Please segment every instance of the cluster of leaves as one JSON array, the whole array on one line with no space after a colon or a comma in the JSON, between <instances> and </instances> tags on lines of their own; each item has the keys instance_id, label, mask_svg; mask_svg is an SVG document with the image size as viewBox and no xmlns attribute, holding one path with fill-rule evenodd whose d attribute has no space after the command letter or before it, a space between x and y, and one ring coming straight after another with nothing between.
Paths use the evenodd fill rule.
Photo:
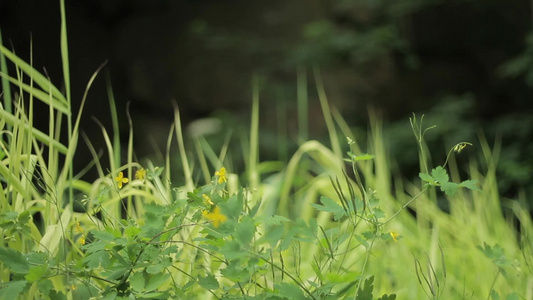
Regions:
<instances>
[{"instance_id":1,"label":"cluster of leaves","mask_svg":"<svg viewBox=\"0 0 533 300\"><path fill-rule=\"evenodd\" d=\"M352 240L370 250L375 239L390 240L392 236L372 231L355 234L357 210L367 218L381 219L385 215L379 210L377 198L371 196L366 202L358 198L349 181L351 199L345 198L338 180L334 185L343 205L339 206L331 198L321 197L322 205L312 204L320 211L333 213L336 220L348 220L352 229L333 228L325 229L314 220L291 220L283 216L259 214L261 202L251 203L250 192L242 188L232 196L226 191L225 169L220 169L209 184L197 188L182 199L173 199L168 205L143 204L144 213L143 218L114 220L106 217L101 193L93 201L98 203L99 219L85 235L83 228L91 224L76 222L74 230L84 239L70 239L57 254L39 251L24 251L0 247L0 260L9 270L12 281L2 284L1 294L5 297L17 298L27 289L37 289L41 298L65 299L66 293L55 288L54 281L65 281L73 296L82 298L123 299L130 298L159 299L196 297L204 291L225 299L244 297L259 299L335 299L357 294L363 299L372 299L373 276L363 283L364 272L354 272L342 268L341 248L353 247ZM2 226L6 233L13 229L27 230L31 218L26 214L3 213ZM322 250L312 263L313 279L301 271L301 249L317 243ZM129 182L121 171L115 179L118 189ZM162 172L148 171L150 175L142 180L154 181ZM385 296L378 299L394 299L395 295ZM102 187L108 192L114 187ZM337 266L339 271L333 271L333 266ZM86 198L85 205L92 200Z\"/></svg>"},{"instance_id":2,"label":"cluster of leaves","mask_svg":"<svg viewBox=\"0 0 533 300\"><path fill-rule=\"evenodd\" d=\"M28 288L37 288L41 296L65 298L64 291L56 290L53 283L60 277L67 281L74 297L99 297L106 299L142 298L146 299L189 298L207 292L221 299L244 297L259 299L336 299L355 295L359 299L372 299L374 277L365 276L366 263L376 242L398 241L401 237L397 232L384 232L384 226L406 206L386 220L375 191L363 185L356 163L374 159L370 154L356 155L349 151L347 161L351 163L356 177L355 183L344 173L344 184L337 178L330 180L339 202L322 195L319 204L310 204L320 213L331 213L337 226L325 228L314 219L307 221L300 219L293 220L277 215L264 215L260 213L261 201L252 202L251 192L243 188L233 194L228 193L226 172L224 168L217 171L209 184L199 187L188 193L186 198L173 197L167 205L143 203L143 217L117 220L106 218L103 195L114 189L119 190L130 181L120 171L115 178L114 187L107 186L93 201L100 215L86 235L82 227L90 225L77 222L75 230L82 237L69 249L63 249L56 255L34 251L26 253L12 249L1 248L0 259L10 271L13 281L3 284L2 295L16 297ZM476 190L475 182L467 180L459 184L451 182L444 168L439 166L429 174L421 173L420 177L430 186L438 186L451 197L460 186ZM30 214L3 213L2 226L7 234L15 229L29 231ZM342 265L349 250L362 245L366 252L366 258L362 268L355 272ZM314 254L311 264L312 273L302 271L301 260L305 259L301 249L314 244L321 250ZM147 171L140 169L135 176L145 184L159 180L162 173L162 167ZM395 299L395 294L381 296L377 299ZM365 230L356 230L362 222L366 223ZM91 199L86 199L85 204L91 203Z\"/></svg>"},{"instance_id":3,"label":"cluster of leaves","mask_svg":"<svg viewBox=\"0 0 533 300\"><path fill-rule=\"evenodd\" d=\"M441 191L450 197L454 196L459 188L467 188L473 190L480 190L477 186L477 182L474 180L466 180L459 183L450 182L449 177L446 170L441 166L432 169L431 174L421 172L419 175L422 180L426 182L427 186L436 186L440 187Z\"/></svg>"}]
</instances>

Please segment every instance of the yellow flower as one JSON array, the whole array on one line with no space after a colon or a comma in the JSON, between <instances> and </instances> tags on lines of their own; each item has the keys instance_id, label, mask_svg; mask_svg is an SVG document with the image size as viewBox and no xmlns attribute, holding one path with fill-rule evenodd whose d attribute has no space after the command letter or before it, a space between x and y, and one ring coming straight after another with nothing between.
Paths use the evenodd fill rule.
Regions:
<instances>
[{"instance_id":1,"label":"yellow flower","mask_svg":"<svg viewBox=\"0 0 533 300\"><path fill-rule=\"evenodd\" d=\"M83 232L83 227L82 229L79 222L76 222L76 226L75 231L76 233L80 233L83 234L84 230Z\"/></svg>"},{"instance_id":2,"label":"yellow flower","mask_svg":"<svg viewBox=\"0 0 533 300\"><path fill-rule=\"evenodd\" d=\"M226 170L223 166L220 170L215 172L215 176L218 176L218 183L221 184L227 181L227 177Z\"/></svg>"},{"instance_id":3,"label":"yellow flower","mask_svg":"<svg viewBox=\"0 0 533 300\"><path fill-rule=\"evenodd\" d=\"M473 144L466 142L462 142L457 144L451 149L455 152L459 153L465 148L468 146L470 146Z\"/></svg>"},{"instance_id":4,"label":"yellow flower","mask_svg":"<svg viewBox=\"0 0 533 300\"><path fill-rule=\"evenodd\" d=\"M400 237L400 234L394 231L390 231L389 233L392 238L395 242L398 242L398 238Z\"/></svg>"},{"instance_id":5,"label":"yellow flower","mask_svg":"<svg viewBox=\"0 0 533 300\"><path fill-rule=\"evenodd\" d=\"M143 168L138 169L135 173L135 178L140 180L144 180L146 176L146 170Z\"/></svg>"},{"instance_id":6,"label":"yellow flower","mask_svg":"<svg viewBox=\"0 0 533 300\"><path fill-rule=\"evenodd\" d=\"M83 236L81 236L78 241L79 241L80 244L83 245L86 243L85 237Z\"/></svg>"},{"instance_id":7,"label":"yellow flower","mask_svg":"<svg viewBox=\"0 0 533 300\"><path fill-rule=\"evenodd\" d=\"M221 207L217 206L213 209L213 212L210 212L205 215L205 216L208 220L212 221L215 228L219 227L219 225L227 220L227 217L223 214L220 212L220 208Z\"/></svg>"},{"instance_id":8,"label":"yellow flower","mask_svg":"<svg viewBox=\"0 0 533 300\"><path fill-rule=\"evenodd\" d=\"M204 199L204 205L208 206L213 205L214 205L214 204L209 196L205 194L202 194L202 196Z\"/></svg>"},{"instance_id":9,"label":"yellow flower","mask_svg":"<svg viewBox=\"0 0 533 300\"><path fill-rule=\"evenodd\" d=\"M123 183L127 183L129 180L128 178L124 177L123 172L119 172L118 176L114 179L116 180L118 184L118 188L121 189L123 185Z\"/></svg>"}]
</instances>

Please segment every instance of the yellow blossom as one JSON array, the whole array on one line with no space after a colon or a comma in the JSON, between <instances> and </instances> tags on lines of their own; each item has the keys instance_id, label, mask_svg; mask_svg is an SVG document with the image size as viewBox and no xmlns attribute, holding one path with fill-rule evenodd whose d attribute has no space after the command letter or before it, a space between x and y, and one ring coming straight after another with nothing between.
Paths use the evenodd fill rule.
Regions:
<instances>
[{"instance_id":1,"label":"yellow blossom","mask_svg":"<svg viewBox=\"0 0 533 300\"><path fill-rule=\"evenodd\" d=\"M204 205L208 206L213 205L214 205L214 204L209 196L205 194L202 194L202 196L204 200Z\"/></svg>"},{"instance_id":2,"label":"yellow blossom","mask_svg":"<svg viewBox=\"0 0 533 300\"><path fill-rule=\"evenodd\" d=\"M119 172L118 176L115 179L116 182L117 180L118 188L121 189L123 185L123 184L128 182L129 180L128 178L124 177L123 172Z\"/></svg>"},{"instance_id":3,"label":"yellow blossom","mask_svg":"<svg viewBox=\"0 0 533 300\"><path fill-rule=\"evenodd\" d=\"M79 241L80 244L83 245L86 243L85 237L83 236L81 236L78 241Z\"/></svg>"},{"instance_id":4,"label":"yellow blossom","mask_svg":"<svg viewBox=\"0 0 533 300\"><path fill-rule=\"evenodd\" d=\"M223 166L220 170L215 172L215 176L218 176L218 183L221 184L227 181L227 177L226 170Z\"/></svg>"},{"instance_id":5,"label":"yellow blossom","mask_svg":"<svg viewBox=\"0 0 533 300\"><path fill-rule=\"evenodd\" d=\"M219 225L227 220L227 217L223 214L220 212L220 208L221 207L217 206L213 209L213 211L206 214L205 216L208 220L212 221L215 228L219 227Z\"/></svg>"},{"instance_id":6,"label":"yellow blossom","mask_svg":"<svg viewBox=\"0 0 533 300\"><path fill-rule=\"evenodd\" d=\"M80 233L83 234L84 230L83 232L83 227L82 229L79 222L76 222L76 226L75 231L76 233Z\"/></svg>"},{"instance_id":7,"label":"yellow blossom","mask_svg":"<svg viewBox=\"0 0 533 300\"><path fill-rule=\"evenodd\" d=\"M390 231L389 233L392 238L395 242L398 242L398 238L400 237L400 234L394 231Z\"/></svg>"},{"instance_id":8,"label":"yellow blossom","mask_svg":"<svg viewBox=\"0 0 533 300\"><path fill-rule=\"evenodd\" d=\"M462 142L457 144L451 149L455 152L460 153L465 147L473 145L470 143L466 142Z\"/></svg>"},{"instance_id":9,"label":"yellow blossom","mask_svg":"<svg viewBox=\"0 0 533 300\"><path fill-rule=\"evenodd\" d=\"M140 180L144 180L146 176L146 170L143 168L138 169L135 173L135 178Z\"/></svg>"}]
</instances>

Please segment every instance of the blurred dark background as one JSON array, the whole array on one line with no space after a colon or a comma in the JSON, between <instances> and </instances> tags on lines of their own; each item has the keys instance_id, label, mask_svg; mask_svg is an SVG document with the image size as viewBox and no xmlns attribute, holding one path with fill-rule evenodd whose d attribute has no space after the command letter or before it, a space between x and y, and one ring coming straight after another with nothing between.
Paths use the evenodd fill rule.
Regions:
<instances>
[{"instance_id":1,"label":"blurred dark background","mask_svg":"<svg viewBox=\"0 0 533 300\"><path fill-rule=\"evenodd\" d=\"M88 80L100 64L107 60L106 67L91 90L81 126L98 149L104 147L100 129L91 117L95 117L111 130L106 80L112 84L123 134L127 134L126 103L130 102L130 111L134 121L135 147L138 157L155 157L158 149L164 149L170 125L173 120L172 101L178 103L185 126L194 120L212 117L222 120L221 128L248 131L254 73L261 78L261 159L286 159L276 143L280 122L286 125L287 153L298 146L295 131L297 70L307 73L309 102L309 137L326 140L326 131L323 123L312 72L314 66L319 66L330 103L339 110L350 125L363 137L369 121L369 106L383 119L391 154L402 173L417 177L418 158L408 119L413 112L426 115L426 125L438 125L427 137L436 163L442 163L449 148L458 142L469 141L475 144L470 158L482 152L477 139L482 132L491 146L500 138L502 146L499 162L500 190L506 196L515 198L521 190L532 196L533 150L533 65L532 2L523 0L498 1L494 0L336 0L202 1L79 0L66 2L73 100L81 99ZM59 1L22 0L14 1L0 0L0 26L4 43L25 59L30 59L30 40L33 48L33 63L39 71L45 69L57 86L61 86L62 79L59 43Z\"/></svg>"}]
</instances>

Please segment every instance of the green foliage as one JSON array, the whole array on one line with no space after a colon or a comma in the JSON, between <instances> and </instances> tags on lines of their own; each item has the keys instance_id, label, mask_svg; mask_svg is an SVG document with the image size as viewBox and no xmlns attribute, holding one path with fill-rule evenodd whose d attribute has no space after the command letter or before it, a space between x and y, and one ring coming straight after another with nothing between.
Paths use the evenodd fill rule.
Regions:
<instances>
[{"instance_id":1,"label":"green foliage","mask_svg":"<svg viewBox=\"0 0 533 300\"><path fill-rule=\"evenodd\" d=\"M6 267L10 268L11 271L16 274L24 274L28 273L29 269L29 265L24 256L19 252L15 250L7 248L0 248L0 259Z\"/></svg>"},{"instance_id":2,"label":"green foliage","mask_svg":"<svg viewBox=\"0 0 533 300\"><path fill-rule=\"evenodd\" d=\"M459 188L467 188L471 190L481 191L477 186L477 180L466 180L458 184L457 183L449 182L449 177L446 171L441 165L431 170L431 175L426 173L420 173L419 176L423 181L427 183L427 186L436 186L440 187L441 191L447 195L453 197Z\"/></svg>"},{"instance_id":3,"label":"green foliage","mask_svg":"<svg viewBox=\"0 0 533 300\"><path fill-rule=\"evenodd\" d=\"M314 208L321 211L328 212L333 214L335 220L339 220L340 219L346 215L346 211L343 207L339 205L331 199L324 196L320 197L320 201L322 205L315 204L311 204Z\"/></svg>"}]
</instances>

